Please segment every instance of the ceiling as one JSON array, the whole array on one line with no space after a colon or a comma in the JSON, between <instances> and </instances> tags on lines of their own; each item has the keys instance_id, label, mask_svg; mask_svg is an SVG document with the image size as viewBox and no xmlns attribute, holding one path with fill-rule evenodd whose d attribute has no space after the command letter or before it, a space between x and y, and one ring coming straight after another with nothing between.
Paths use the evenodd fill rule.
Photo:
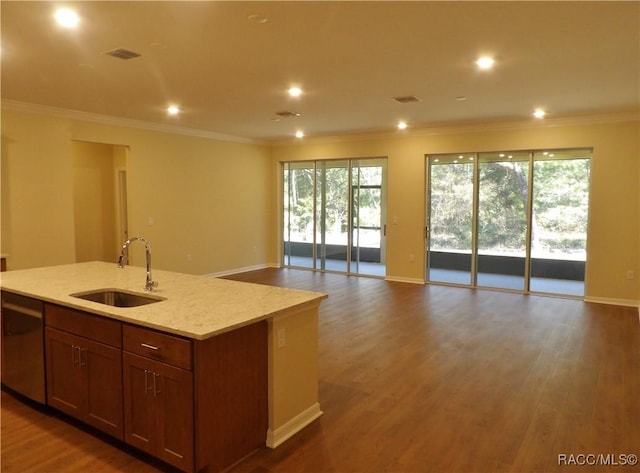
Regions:
<instances>
[{"instance_id":1,"label":"ceiling","mask_svg":"<svg viewBox=\"0 0 640 473\"><path fill-rule=\"evenodd\" d=\"M640 2L517 2L336 1L316 2L224 1L164 2L83 1L67 2L81 17L77 29L65 29L56 24L52 15L61 2L1 1L1 93L5 103L25 103L215 133L234 139L265 141L290 139L298 129L310 136L389 131L402 119L412 128L492 121L532 120L533 109L542 107L550 117L640 111ZM138 52L140 56L126 61L103 54L118 47ZM484 72L474 65L480 54L494 57L495 68ZM399 104L392 96L419 96L420 102ZM291 99L286 92L294 84L304 89L301 97ZM181 108L179 116L168 116L165 109L172 103ZM276 112L290 111L300 115L281 119Z\"/></svg>"}]
</instances>

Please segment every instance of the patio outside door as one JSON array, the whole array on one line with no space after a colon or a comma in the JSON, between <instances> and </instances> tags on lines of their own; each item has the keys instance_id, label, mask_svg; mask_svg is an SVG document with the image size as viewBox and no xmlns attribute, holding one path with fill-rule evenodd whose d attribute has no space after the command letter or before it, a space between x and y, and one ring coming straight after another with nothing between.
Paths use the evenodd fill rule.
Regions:
<instances>
[{"instance_id":1,"label":"patio outside door","mask_svg":"<svg viewBox=\"0 0 640 473\"><path fill-rule=\"evenodd\" d=\"M317 270L380 276L385 276L385 238L384 234L386 159L382 158L334 160L283 163L283 266L305 267Z\"/></svg>"},{"instance_id":2,"label":"patio outside door","mask_svg":"<svg viewBox=\"0 0 640 473\"><path fill-rule=\"evenodd\" d=\"M586 149L549 150L436 155L427 157L427 240L426 281L475 287L485 287L519 291L584 296L588 209L590 150Z\"/></svg>"}]
</instances>

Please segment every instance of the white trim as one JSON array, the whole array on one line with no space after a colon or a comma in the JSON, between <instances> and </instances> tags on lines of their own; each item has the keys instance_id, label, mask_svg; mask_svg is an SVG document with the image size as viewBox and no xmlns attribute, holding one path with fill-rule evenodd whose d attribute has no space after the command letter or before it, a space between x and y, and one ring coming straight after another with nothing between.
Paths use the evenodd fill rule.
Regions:
<instances>
[{"instance_id":1,"label":"white trim","mask_svg":"<svg viewBox=\"0 0 640 473\"><path fill-rule=\"evenodd\" d=\"M3 98L1 103L3 109L21 112L49 115L62 118L96 123L109 126L117 126L141 129L145 130L191 136L199 137L223 141L250 144L256 144L263 145L268 143L263 141L230 135L223 134L211 131L150 122L140 120L117 117L49 106L4 99Z\"/></svg>"},{"instance_id":2,"label":"white trim","mask_svg":"<svg viewBox=\"0 0 640 473\"><path fill-rule=\"evenodd\" d=\"M319 417L324 414L320 409L319 403L315 403L287 422L283 425L274 430L269 429L267 433L266 446L270 448L274 449L280 445Z\"/></svg>"},{"instance_id":3,"label":"white trim","mask_svg":"<svg viewBox=\"0 0 640 473\"><path fill-rule=\"evenodd\" d=\"M424 279L410 278L395 276L386 276L384 279L385 281L396 282L408 283L424 285L425 283Z\"/></svg>"},{"instance_id":4,"label":"white trim","mask_svg":"<svg viewBox=\"0 0 640 473\"><path fill-rule=\"evenodd\" d=\"M264 269L269 268L278 268L279 266L275 264L271 263L261 264L257 265L238 268L212 273L204 274L204 276L209 277L214 277L214 278L227 276L229 275L236 274Z\"/></svg>"},{"instance_id":5,"label":"white trim","mask_svg":"<svg viewBox=\"0 0 640 473\"><path fill-rule=\"evenodd\" d=\"M314 142L314 143L362 141L372 139L397 138L401 136L434 136L495 131L550 128L557 127L594 125L601 124L624 122L634 122L640 120L640 114L634 110L613 111L615 112L584 115L574 115L562 117L548 118L542 120L526 119L515 121L495 121L489 120L450 124L445 123L411 129L400 132L377 131L345 133L340 135L322 135L315 137L305 137L305 143ZM301 144L300 140L295 138L288 138L270 141L272 146L288 146L294 144Z\"/></svg>"},{"instance_id":6,"label":"white trim","mask_svg":"<svg viewBox=\"0 0 640 473\"><path fill-rule=\"evenodd\" d=\"M608 298L596 297L585 297L584 300L586 302L603 304L623 306L631 307L635 307L639 308L640 313L640 301L635 300L623 299Z\"/></svg>"}]
</instances>

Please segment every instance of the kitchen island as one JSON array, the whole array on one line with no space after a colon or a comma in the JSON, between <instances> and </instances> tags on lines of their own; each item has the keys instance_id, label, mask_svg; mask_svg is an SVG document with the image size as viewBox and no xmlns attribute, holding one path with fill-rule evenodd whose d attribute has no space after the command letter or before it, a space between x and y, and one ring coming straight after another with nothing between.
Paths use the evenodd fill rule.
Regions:
<instances>
[{"instance_id":1,"label":"kitchen island","mask_svg":"<svg viewBox=\"0 0 640 473\"><path fill-rule=\"evenodd\" d=\"M154 270L154 278L160 285L151 293L144 293L145 269L136 267L117 268L116 263L90 262L1 273L1 290L43 301L47 360L47 403L164 460L186 471L221 471L262 445L276 447L322 414L318 401L318 308L325 294ZM101 289L111 289L150 296L160 300L134 307L117 307L72 296ZM108 390L87 388L86 398L75 403L68 399L80 390L67 388L68 379L90 366L92 361L99 367L101 375L115 380ZM122 422L109 419L113 414L95 407L107 391L119 391L122 400ZM79 386L90 387L92 377L86 373L79 378ZM148 438L154 430L164 431L160 439ZM193 439L186 443L171 437L177 435ZM184 452L176 452L171 443L183 446ZM71 368L61 367L64 360ZM143 397L135 395L139 387Z\"/></svg>"}]
</instances>

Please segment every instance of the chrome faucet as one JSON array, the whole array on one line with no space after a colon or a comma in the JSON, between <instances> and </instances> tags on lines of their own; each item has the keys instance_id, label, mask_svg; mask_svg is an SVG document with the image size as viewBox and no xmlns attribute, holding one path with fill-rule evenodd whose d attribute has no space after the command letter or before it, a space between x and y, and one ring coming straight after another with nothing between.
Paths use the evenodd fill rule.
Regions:
<instances>
[{"instance_id":1,"label":"chrome faucet","mask_svg":"<svg viewBox=\"0 0 640 473\"><path fill-rule=\"evenodd\" d=\"M146 252L146 280L144 290L147 291L151 291L158 286L158 283L152 280L151 269L151 251L149 243L141 237L132 237L124 242L117 264L118 268L123 268L128 262L128 246L134 241L140 241L144 243Z\"/></svg>"}]
</instances>

